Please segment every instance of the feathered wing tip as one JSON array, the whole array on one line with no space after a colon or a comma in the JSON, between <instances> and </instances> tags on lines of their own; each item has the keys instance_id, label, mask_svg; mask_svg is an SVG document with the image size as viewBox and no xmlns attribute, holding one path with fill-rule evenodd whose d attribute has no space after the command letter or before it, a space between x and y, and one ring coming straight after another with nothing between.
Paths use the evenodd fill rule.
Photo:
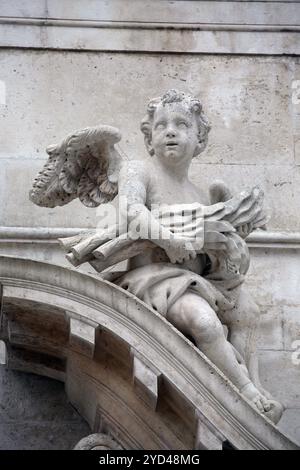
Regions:
<instances>
[{"instance_id":1,"label":"feathered wing tip","mask_svg":"<svg viewBox=\"0 0 300 470\"><path fill-rule=\"evenodd\" d=\"M265 230L270 217L267 215L263 206L264 200L264 192L258 186L245 190L239 194L232 197L230 189L221 181L216 181L210 188L210 193L211 203L216 204L217 211L213 214L213 218L217 220L223 220L228 222L237 228L246 224L251 224L253 229L260 228ZM217 206L219 202L219 209Z\"/></svg>"},{"instance_id":2,"label":"feathered wing tip","mask_svg":"<svg viewBox=\"0 0 300 470\"><path fill-rule=\"evenodd\" d=\"M52 208L58 205L63 205L73 200L76 196L70 191L65 191L61 185L58 178L59 171L62 167L63 162L60 156L59 146L53 145L47 148L47 152L49 156L47 161L42 169L34 179L32 188L29 193L29 199L37 205Z\"/></svg>"},{"instance_id":3,"label":"feathered wing tip","mask_svg":"<svg viewBox=\"0 0 300 470\"><path fill-rule=\"evenodd\" d=\"M103 203L111 201L116 196L118 188L117 183L119 170L121 162L121 156L114 146L122 138L119 130L110 126L101 125L77 131L70 135L59 144L48 147L47 152L49 156L47 162L34 180L29 196L30 200L37 205L50 208L64 205L78 197L82 203L88 207L95 207Z\"/></svg>"}]
</instances>

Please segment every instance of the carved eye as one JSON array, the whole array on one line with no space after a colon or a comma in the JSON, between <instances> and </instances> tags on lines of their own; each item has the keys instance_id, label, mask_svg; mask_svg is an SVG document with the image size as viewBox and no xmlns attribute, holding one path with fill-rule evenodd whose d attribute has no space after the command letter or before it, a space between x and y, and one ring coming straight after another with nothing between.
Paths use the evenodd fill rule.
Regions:
<instances>
[{"instance_id":1,"label":"carved eye","mask_svg":"<svg viewBox=\"0 0 300 470\"><path fill-rule=\"evenodd\" d=\"M179 121L178 123L178 127L183 129L184 128L188 128L189 126L187 122L185 121Z\"/></svg>"},{"instance_id":2,"label":"carved eye","mask_svg":"<svg viewBox=\"0 0 300 470\"><path fill-rule=\"evenodd\" d=\"M159 122L155 124L155 129L158 130L162 130L166 128L166 123L164 122Z\"/></svg>"}]
</instances>

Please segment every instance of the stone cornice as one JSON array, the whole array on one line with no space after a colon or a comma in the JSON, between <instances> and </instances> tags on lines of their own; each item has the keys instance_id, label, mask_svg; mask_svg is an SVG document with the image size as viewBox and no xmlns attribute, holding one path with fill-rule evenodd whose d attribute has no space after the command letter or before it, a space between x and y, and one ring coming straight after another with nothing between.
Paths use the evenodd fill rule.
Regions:
<instances>
[{"instance_id":1,"label":"stone cornice","mask_svg":"<svg viewBox=\"0 0 300 470\"><path fill-rule=\"evenodd\" d=\"M177 0L173 1L161 0L38 0L27 2L20 0L2 0L1 5L1 16L6 17L27 18L87 20L98 20L114 22L118 21L155 22L163 23L167 21L174 23L212 23L261 24L267 25L281 23L297 25L297 13L299 9L299 1L253 1L237 0L231 1Z\"/></svg>"},{"instance_id":2,"label":"stone cornice","mask_svg":"<svg viewBox=\"0 0 300 470\"><path fill-rule=\"evenodd\" d=\"M263 27L260 31L257 26L232 26L212 26L185 28L170 26L163 26L150 28L139 25L139 27L117 27L113 25L98 27L83 24L63 26L58 24L48 25L43 20L43 25L33 24L14 24L4 23L0 24L1 35L0 48L43 49L85 51L137 53L217 54L246 55L300 55L299 30L297 26Z\"/></svg>"},{"instance_id":3,"label":"stone cornice","mask_svg":"<svg viewBox=\"0 0 300 470\"><path fill-rule=\"evenodd\" d=\"M0 17L0 25L35 26L45 27L86 28L119 29L166 30L205 31L249 32L278 32L276 33L291 32L298 33L300 30L300 25L286 24L271 25L261 24L253 24L217 23L219 24L207 23L153 22L121 21L76 20L68 19L48 19L32 18Z\"/></svg>"},{"instance_id":4,"label":"stone cornice","mask_svg":"<svg viewBox=\"0 0 300 470\"><path fill-rule=\"evenodd\" d=\"M0 227L0 246L4 243L33 243L56 244L58 238L62 238L75 235L88 229L86 228L71 228L19 227ZM250 248L267 248L300 249L300 232L292 231L255 231L247 238L247 242Z\"/></svg>"},{"instance_id":5,"label":"stone cornice","mask_svg":"<svg viewBox=\"0 0 300 470\"><path fill-rule=\"evenodd\" d=\"M254 1L180 1L140 0L116 0L112 1L96 0L32 1L28 6L17 0L12 0L1 5L0 28L0 47L119 52L238 54L289 55L300 54L300 43L298 37L300 26L300 2Z\"/></svg>"}]
</instances>

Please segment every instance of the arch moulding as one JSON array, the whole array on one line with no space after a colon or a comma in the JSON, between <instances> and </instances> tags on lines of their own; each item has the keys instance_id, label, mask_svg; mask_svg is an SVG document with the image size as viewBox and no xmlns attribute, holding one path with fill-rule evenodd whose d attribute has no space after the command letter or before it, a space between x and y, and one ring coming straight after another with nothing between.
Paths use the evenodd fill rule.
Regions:
<instances>
[{"instance_id":1,"label":"arch moulding","mask_svg":"<svg viewBox=\"0 0 300 470\"><path fill-rule=\"evenodd\" d=\"M0 337L6 343L7 351L6 365L10 368L40 374L63 381L69 400L87 421L94 433L109 433L124 449L221 449L227 446L239 449L297 449L296 445L285 436L267 419L259 414L215 366L187 339L161 316L129 293L96 275L81 273L71 269L26 259L0 256L1 309L1 326Z\"/></svg>"}]
</instances>

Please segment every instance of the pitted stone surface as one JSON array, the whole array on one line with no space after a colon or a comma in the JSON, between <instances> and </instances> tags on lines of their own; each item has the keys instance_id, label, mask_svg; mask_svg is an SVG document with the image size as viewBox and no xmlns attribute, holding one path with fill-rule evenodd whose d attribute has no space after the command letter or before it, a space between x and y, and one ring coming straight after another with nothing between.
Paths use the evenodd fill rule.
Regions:
<instances>
[{"instance_id":1,"label":"pitted stone surface","mask_svg":"<svg viewBox=\"0 0 300 470\"><path fill-rule=\"evenodd\" d=\"M0 450L71 450L80 439L90 433L90 428L73 407L68 403L63 384L54 380L32 374L14 371L8 371L4 366L0 366Z\"/></svg>"},{"instance_id":2,"label":"pitted stone surface","mask_svg":"<svg viewBox=\"0 0 300 470\"><path fill-rule=\"evenodd\" d=\"M1 106L1 154L0 193L1 197L0 214L1 224L5 226L92 227L97 216L95 210L91 209L84 213L77 201L72 202L72 210L61 208L57 211L34 207L26 198L33 177L46 157L45 148L51 142L57 142L74 129L104 123L120 128L126 139L120 143L122 148L130 158L144 158L146 154L142 136L138 130L145 103L151 96L156 96L172 86L200 97L210 121L213 125L207 149L193 164L190 176L195 183L201 180L201 186L206 190L215 174L226 182L235 181L236 191L241 190L250 179L261 185L266 194L266 203L274 216L270 222L269 229L300 230L300 220L293 215L297 212L297 202L300 197L300 167L295 164L294 147L293 111L291 104L293 90L290 84L297 79L297 58L202 56L197 57L191 56L93 53L26 51L8 51L2 50L0 54L1 78L6 84L6 106ZM134 100L124 99L121 83L127 83L128 96L135 96ZM110 104L101 98L100 90L105 90ZM16 186L20 189L16 192L9 189Z\"/></svg>"}]
</instances>

